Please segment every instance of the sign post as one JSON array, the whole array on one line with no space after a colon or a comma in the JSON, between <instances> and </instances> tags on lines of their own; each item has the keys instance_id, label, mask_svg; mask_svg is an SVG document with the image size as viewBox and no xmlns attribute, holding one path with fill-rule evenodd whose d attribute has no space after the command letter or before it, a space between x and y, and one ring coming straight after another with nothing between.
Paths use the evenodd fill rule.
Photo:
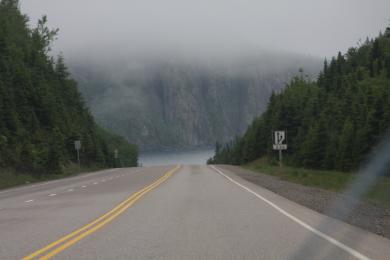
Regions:
<instances>
[{"instance_id":1,"label":"sign post","mask_svg":"<svg viewBox=\"0 0 390 260\"><path fill-rule=\"evenodd\" d=\"M74 143L76 152L77 154L77 160L80 168L81 168L80 157L80 152L79 152L81 148L81 142L80 140L76 140Z\"/></svg>"},{"instance_id":2,"label":"sign post","mask_svg":"<svg viewBox=\"0 0 390 260\"><path fill-rule=\"evenodd\" d=\"M282 152L283 150L287 150L287 144L286 131L274 131L273 136L273 149L279 151L279 165L282 166Z\"/></svg>"},{"instance_id":3,"label":"sign post","mask_svg":"<svg viewBox=\"0 0 390 260\"><path fill-rule=\"evenodd\" d=\"M119 153L118 149L115 149L114 152L114 163L115 165L113 166L117 168L118 167L118 163Z\"/></svg>"}]
</instances>

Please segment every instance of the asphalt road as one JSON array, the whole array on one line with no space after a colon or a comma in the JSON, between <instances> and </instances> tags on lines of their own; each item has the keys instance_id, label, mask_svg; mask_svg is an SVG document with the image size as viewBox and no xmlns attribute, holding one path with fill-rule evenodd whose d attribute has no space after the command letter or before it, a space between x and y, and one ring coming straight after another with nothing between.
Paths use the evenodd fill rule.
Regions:
<instances>
[{"instance_id":1,"label":"asphalt road","mask_svg":"<svg viewBox=\"0 0 390 260\"><path fill-rule=\"evenodd\" d=\"M13 259L45 257L59 259L390 259L390 240L381 237L312 211L242 179L231 172L207 166L184 166L175 170L173 166L117 169L13 189L0 192L0 259Z\"/></svg>"}]
</instances>

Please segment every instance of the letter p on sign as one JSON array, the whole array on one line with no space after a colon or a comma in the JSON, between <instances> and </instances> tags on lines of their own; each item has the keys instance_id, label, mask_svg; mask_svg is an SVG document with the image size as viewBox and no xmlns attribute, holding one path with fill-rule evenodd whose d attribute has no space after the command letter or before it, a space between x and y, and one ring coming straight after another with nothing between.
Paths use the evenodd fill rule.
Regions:
<instances>
[{"instance_id":1,"label":"letter p on sign","mask_svg":"<svg viewBox=\"0 0 390 260\"><path fill-rule=\"evenodd\" d=\"M276 131L274 132L273 145L273 149L276 150L286 150L287 148L286 135L285 131Z\"/></svg>"}]
</instances>

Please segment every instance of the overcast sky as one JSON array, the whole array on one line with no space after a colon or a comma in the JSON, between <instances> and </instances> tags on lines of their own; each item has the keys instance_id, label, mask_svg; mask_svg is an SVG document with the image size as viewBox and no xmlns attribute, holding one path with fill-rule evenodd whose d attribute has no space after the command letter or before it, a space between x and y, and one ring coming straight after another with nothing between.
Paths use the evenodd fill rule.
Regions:
<instances>
[{"instance_id":1,"label":"overcast sky","mask_svg":"<svg viewBox=\"0 0 390 260\"><path fill-rule=\"evenodd\" d=\"M349 46L355 46L358 40L367 36L374 37L390 23L390 0L104 0L21 0L22 11L29 15L32 23L36 23L37 18L44 14L48 14L49 26L61 29L55 47L68 55L81 52L107 52L152 53L165 51L204 52L238 52L246 50L267 49L282 50L322 57L334 55L340 50L344 52Z\"/></svg>"}]
</instances>

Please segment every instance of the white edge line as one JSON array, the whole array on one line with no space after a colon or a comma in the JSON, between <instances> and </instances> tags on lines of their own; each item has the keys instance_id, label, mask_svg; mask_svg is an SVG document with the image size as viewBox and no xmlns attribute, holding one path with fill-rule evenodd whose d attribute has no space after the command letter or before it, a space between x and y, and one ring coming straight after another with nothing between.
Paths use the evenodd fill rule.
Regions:
<instances>
[{"instance_id":1,"label":"white edge line","mask_svg":"<svg viewBox=\"0 0 390 260\"><path fill-rule=\"evenodd\" d=\"M49 194L48 196L53 197L51 196L56 196L58 194L51 193L53 194Z\"/></svg>"},{"instance_id":2,"label":"white edge line","mask_svg":"<svg viewBox=\"0 0 390 260\"><path fill-rule=\"evenodd\" d=\"M217 168L213 166L209 166L213 169L218 173L233 183L237 185L248 192L254 195L258 198L262 200L275 209L284 215L302 226L308 230L321 237L331 243L347 252L353 256L361 260L369 260L370 258L360 253L352 248L333 238L320 231L301 220L287 212L272 202L265 198L243 185L239 183L223 173Z\"/></svg>"},{"instance_id":3,"label":"white edge line","mask_svg":"<svg viewBox=\"0 0 390 260\"><path fill-rule=\"evenodd\" d=\"M71 177L60 179L47 181L24 185L9 188L0 191L0 194L11 192L17 190L22 190L26 188L37 187L55 183L60 182L66 180L75 180L88 177L95 174L102 174L102 175L107 172L110 172L118 170L119 169L115 168L113 169L109 169L96 171L78 175ZM136 169L134 173L136 173L143 170L141 169L137 170Z\"/></svg>"},{"instance_id":4,"label":"white edge line","mask_svg":"<svg viewBox=\"0 0 390 260\"><path fill-rule=\"evenodd\" d=\"M29 200L25 201L25 203L29 203L35 201L33 200Z\"/></svg>"}]
</instances>

